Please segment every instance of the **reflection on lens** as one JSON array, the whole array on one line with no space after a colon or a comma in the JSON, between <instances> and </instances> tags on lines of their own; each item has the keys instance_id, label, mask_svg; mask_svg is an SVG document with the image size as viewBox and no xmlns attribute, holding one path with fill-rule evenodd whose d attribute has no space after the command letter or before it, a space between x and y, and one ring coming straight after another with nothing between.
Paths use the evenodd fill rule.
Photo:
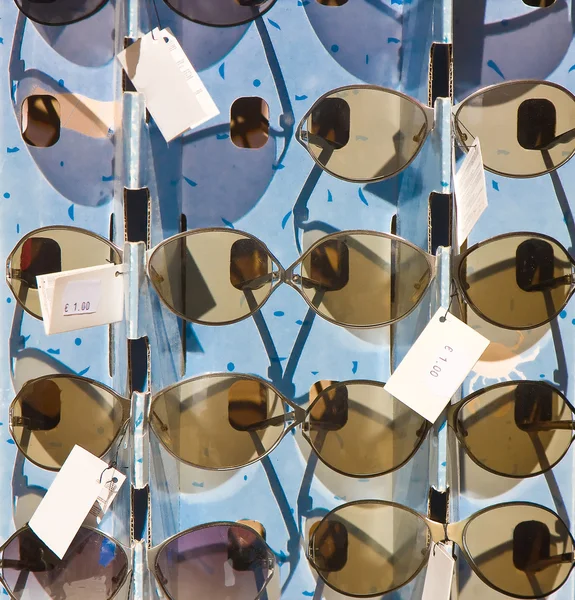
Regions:
<instances>
[{"instance_id":1,"label":"reflection on lens","mask_svg":"<svg viewBox=\"0 0 575 600\"><path fill-rule=\"evenodd\" d=\"M283 401L275 391L262 380L239 375L213 375L188 380L166 389L154 397L151 407L150 422L152 428L164 446L180 460L201 468L216 469L227 469L238 468L256 460L271 450L282 436L285 424Z\"/></svg>"},{"instance_id":2,"label":"reflection on lens","mask_svg":"<svg viewBox=\"0 0 575 600\"><path fill-rule=\"evenodd\" d=\"M528 329L542 325L560 312L567 301L571 288L572 261L566 251L555 240L536 234L512 234L495 238L471 250L462 260L458 274L466 301L481 316L497 325L511 329Z\"/></svg>"},{"instance_id":3,"label":"reflection on lens","mask_svg":"<svg viewBox=\"0 0 575 600\"><path fill-rule=\"evenodd\" d=\"M276 0L164 0L170 8L185 18L198 23L210 26L227 27L250 22L266 12L272 7Z\"/></svg>"},{"instance_id":4,"label":"reflection on lens","mask_svg":"<svg viewBox=\"0 0 575 600\"><path fill-rule=\"evenodd\" d=\"M272 260L264 246L257 240L246 234L229 230L218 229L192 232L168 240L157 247L150 257L148 269L152 283L163 301L177 314L193 322L212 325L226 324L247 317L264 303L272 290Z\"/></svg>"},{"instance_id":5,"label":"reflection on lens","mask_svg":"<svg viewBox=\"0 0 575 600\"><path fill-rule=\"evenodd\" d=\"M573 412L559 391L544 382L511 382L484 389L466 401L457 413L456 429L460 440L472 458L484 467L499 474L514 477L525 477L536 475L553 467L566 453L572 442Z\"/></svg>"},{"instance_id":6,"label":"reflection on lens","mask_svg":"<svg viewBox=\"0 0 575 600\"><path fill-rule=\"evenodd\" d=\"M419 302L427 289L432 273L425 252L401 240L369 232L348 234L344 233L331 235L306 252L302 258L302 293L322 316L341 325L355 327L370 327L384 325L405 317Z\"/></svg>"},{"instance_id":7,"label":"reflection on lens","mask_svg":"<svg viewBox=\"0 0 575 600\"><path fill-rule=\"evenodd\" d=\"M559 167L571 158L575 151L575 98L568 90L548 82L530 81L512 81L490 87L471 96L460 104L456 114L456 132L463 146L470 147L476 137L480 139L484 167L498 174L515 177L528 177L541 175ZM493 126L498 128L494 136Z\"/></svg>"},{"instance_id":8,"label":"reflection on lens","mask_svg":"<svg viewBox=\"0 0 575 600\"><path fill-rule=\"evenodd\" d=\"M403 586L413 578L426 562L429 545L429 530L424 520L417 514L399 505L379 503L375 501L362 501L341 506L330 513L320 522L311 535L309 547L309 557L314 567L327 584L340 593L363 597L377 596Z\"/></svg>"},{"instance_id":9,"label":"reflection on lens","mask_svg":"<svg viewBox=\"0 0 575 600\"><path fill-rule=\"evenodd\" d=\"M490 584L505 594L513 595L523 598L542 598L553 592L565 582L571 571L573 559L573 540L567 528L560 518L552 512L541 507L524 503L512 503L508 505L500 505L477 515L471 518L464 531L464 543L468 556L473 565Z\"/></svg>"},{"instance_id":10,"label":"reflection on lens","mask_svg":"<svg viewBox=\"0 0 575 600\"><path fill-rule=\"evenodd\" d=\"M86 18L92 15L102 8L109 0L59 0L53 1L23 0L15 0L18 7L26 17L41 24L58 26L70 24Z\"/></svg>"},{"instance_id":11,"label":"reflection on lens","mask_svg":"<svg viewBox=\"0 0 575 600\"><path fill-rule=\"evenodd\" d=\"M311 444L320 457L331 467L345 474L358 477L371 477L393 471L409 460L421 444L427 431L426 421L404 404L395 399L383 389L383 384L359 381L336 384L324 390L310 406L306 426Z\"/></svg>"},{"instance_id":12,"label":"reflection on lens","mask_svg":"<svg viewBox=\"0 0 575 600\"><path fill-rule=\"evenodd\" d=\"M190 590L194 591L194 597L206 599L254 600L267 585L273 565L273 557L265 541L249 527L231 523L229 524L210 524L182 534L167 543L159 552L155 566L155 574L164 589L173 600L184 600L190 597Z\"/></svg>"},{"instance_id":13,"label":"reflection on lens","mask_svg":"<svg viewBox=\"0 0 575 600\"><path fill-rule=\"evenodd\" d=\"M40 319L41 311L36 280L37 276L63 271L109 264L120 264L122 260L120 254L109 241L88 231L62 227L49 227L31 233L22 239L9 256L7 281L19 303L31 314Z\"/></svg>"},{"instance_id":14,"label":"reflection on lens","mask_svg":"<svg viewBox=\"0 0 575 600\"><path fill-rule=\"evenodd\" d=\"M108 388L97 383L79 377L56 375L38 378L26 383L13 402L11 408L11 432L17 445L27 458L44 468L55 470L60 469L76 443L99 458L110 448L124 421L121 399Z\"/></svg>"},{"instance_id":15,"label":"reflection on lens","mask_svg":"<svg viewBox=\"0 0 575 600\"><path fill-rule=\"evenodd\" d=\"M307 141L306 147L321 167L337 177L356 182L375 181L390 177L403 170L416 155L425 141L428 131L427 120L424 111L414 100L384 88L356 86L335 91L316 102L304 123L307 130L303 136Z\"/></svg>"},{"instance_id":16,"label":"reflection on lens","mask_svg":"<svg viewBox=\"0 0 575 600\"><path fill-rule=\"evenodd\" d=\"M74 600L78 598L95 598L107 600L115 595L123 584L128 573L128 561L125 551L114 541L100 532L81 527L61 561L28 527L24 527L5 547L2 558L2 575L7 585L8 591L18 600L30 598L57 598L61 600Z\"/></svg>"}]
</instances>

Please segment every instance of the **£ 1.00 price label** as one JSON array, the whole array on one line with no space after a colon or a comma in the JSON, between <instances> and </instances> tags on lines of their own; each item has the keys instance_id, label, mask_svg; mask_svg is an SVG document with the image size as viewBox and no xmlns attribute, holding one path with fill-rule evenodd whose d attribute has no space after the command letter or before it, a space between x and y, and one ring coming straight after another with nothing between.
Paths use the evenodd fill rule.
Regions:
<instances>
[{"instance_id":1,"label":"\u00a3 1.00 price label","mask_svg":"<svg viewBox=\"0 0 575 600\"><path fill-rule=\"evenodd\" d=\"M101 292L101 282L98 280L80 280L76 281L71 281L67 284L62 297L62 315L67 316L96 313L99 304Z\"/></svg>"}]
</instances>

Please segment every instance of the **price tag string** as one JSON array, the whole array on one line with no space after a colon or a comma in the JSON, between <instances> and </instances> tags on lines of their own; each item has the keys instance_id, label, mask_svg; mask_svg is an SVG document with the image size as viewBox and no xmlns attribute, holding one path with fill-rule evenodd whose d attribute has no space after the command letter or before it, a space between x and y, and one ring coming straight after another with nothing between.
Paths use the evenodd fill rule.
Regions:
<instances>
[{"instance_id":1,"label":"price tag string","mask_svg":"<svg viewBox=\"0 0 575 600\"><path fill-rule=\"evenodd\" d=\"M443 323L446 321L447 316L449 313L452 305L453 299L453 298L458 296L458 294L456 290L451 293L449 299L450 297L449 303L446 310L445 315L439 318L439 321Z\"/></svg>"},{"instance_id":2,"label":"price tag string","mask_svg":"<svg viewBox=\"0 0 575 600\"><path fill-rule=\"evenodd\" d=\"M118 441L116 449L113 457L106 468L102 472L99 479L99 482L102 483L102 479L106 471L115 469L116 470L120 468L122 469L126 469L129 467L119 467L118 462L119 452L127 431L128 429L128 423L124 427L120 437ZM105 483L111 483L109 482L117 483L113 479Z\"/></svg>"}]
</instances>

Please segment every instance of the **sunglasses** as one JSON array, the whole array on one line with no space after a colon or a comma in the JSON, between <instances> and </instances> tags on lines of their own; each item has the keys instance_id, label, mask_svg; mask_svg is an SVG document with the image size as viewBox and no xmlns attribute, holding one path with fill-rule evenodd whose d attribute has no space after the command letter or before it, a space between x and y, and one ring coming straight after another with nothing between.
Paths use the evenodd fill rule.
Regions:
<instances>
[{"instance_id":1,"label":"sunglasses","mask_svg":"<svg viewBox=\"0 0 575 600\"><path fill-rule=\"evenodd\" d=\"M193 230L173 236L149 251L148 272L152 285L166 306L178 316L190 322L208 325L224 325L241 321L259 311L282 281L295 289L318 315L330 322L344 327L363 328L390 325L406 317L418 306L436 274L435 257L396 235L363 230L338 232L321 238L287 269L283 268L263 243L249 233L223 228L208 228ZM518 232L496 236L473 246L454 259L454 279L459 294L474 312L493 325L514 330L531 329L548 323L562 311L575 289L575 261L560 243L545 234ZM19 304L34 317L42 318L35 276L73 269L122 262L122 252L102 237L82 229L55 226L32 231L18 243L7 259L7 282Z\"/></svg>"},{"instance_id":2,"label":"sunglasses","mask_svg":"<svg viewBox=\"0 0 575 600\"><path fill-rule=\"evenodd\" d=\"M220 522L194 527L171 537L158 546L148 550L149 565L165 595L171 600L185 600L193 588L199 598L228 598L232 600L258 600L264 597L266 587L274 574L275 560L273 553L261 535L254 529L242 523ZM35 534L29 527L25 526L10 537L0 548L1 581L11 598L19 600L25 592L27 597L44 597L46 593L52 598L67 598L81 594L102 600L110 600L120 595L129 584L131 568L127 553L120 543L98 530L82 526L63 558L59 559Z\"/></svg>"},{"instance_id":3,"label":"sunglasses","mask_svg":"<svg viewBox=\"0 0 575 600\"><path fill-rule=\"evenodd\" d=\"M434 126L434 110L411 97L391 89L369 85L353 85L334 89L321 96L305 114L296 131L296 139L302 144L319 167L337 178L358 183L380 181L398 174L409 166L417 156ZM469 150L476 138L480 139L484 167L491 172L508 177L535 177L551 172L566 163L575 153L575 96L565 88L551 82L532 80L517 80L489 86L474 93L454 108L454 126L457 139L463 150ZM497 135L493 134L493 123L497 123Z\"/></svg>"},{"instance_id":4,"label":"sunglasses","mask_svg":"<svg viewBox=\"0 0 575 600\"><path fill-rule=\"evenodd\" d=\"M393 591L409 583L426 566L431 550L431 542L453 541L473 571L485 584L497 591L512 597L528 599L542 598L554 592L565 583L575 563L575 541L565 523L552 511L540 505L524 502L510 502L489 507L460 522L444 524L433 521L406 507L395 503L376 500L362 500L342 505L333 510L311 529L308 550L308 559L323 581L331 588L345 595L357 597L374 597Z\"/></svg>"},{"instance_id":5,"label":"sunglasses","mask_svg":"<svg viewBox=\"0 0 575 600\"><path fill-rule=\"evenodd\" d=\"M411 459L426 438L430 425L418 414L386 392L383 383L366 380L335 382L323 389L316 383L309 408L304 409L283 396L273 385L259 377L241 374L214 373L185 380L158 392L152 399L149 417L150 427L166 450L178 460L198 468L221 471L241 468L254 463L271 453L286 435L300 425L304 437L320 460L330 468L346 476L362 478L379 476L399 469ZM538 475L552 469L566 454L574 439L575 409L559 390L544 382L522 381L501 383L477 391L448 408L448 422L466 453L479 466L498 475L522 478ZM9 428L17 447L28 460L45 469L59 470L76 443L100 458L107 453L125 428L130 416L130 402L102 384L84 377L61 374L44 376L27 382L10 405Z\"/></svg>"},{"instance_id":6,"label":"sunglasses","mask_svg":"<svg viewBox=\"0 0 575 600\"><path fill-rule=\"evenodd\" d=\"M211 0L207 1L187 0L163 0L174 12L187 19L205 25L219 27L228 27L251 22L271 8L276 0ZM27 17L40 24L57 26L68 25L90 17L106 5L109 0L55 0L51 1L41 0L14 0L20 11ZM153 2L156 0L147 0Z\"/></svg>"}]
</instances>

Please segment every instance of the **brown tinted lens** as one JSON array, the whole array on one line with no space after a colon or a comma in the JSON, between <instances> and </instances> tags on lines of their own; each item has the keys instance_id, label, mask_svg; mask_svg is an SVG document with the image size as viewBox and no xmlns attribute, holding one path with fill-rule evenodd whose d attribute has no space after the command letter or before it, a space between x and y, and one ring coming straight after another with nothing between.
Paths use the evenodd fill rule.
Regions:
<instances>
[{"instance_id":1,"label":"brown tinted lens","mask_svg":"<svg viewBox=\"0 0 575 600\"><path fill-rule=\"evenodd\" d=\"M266 300L272 290L272 261L265 247L258 241L242 233L229 230L199 230L167 241L159 245L149 260L149 273L155 289L169 308L184 318L193 322L211 325L225 324L249 316Z\"/></svg>"},{"instance_id":2,"label":"brown tinted lens","mask_svg":"<svg viewBox=\"0 0 575 600\"><path fill-rule=\"evenodd\" d=\"M473 309L497 325L511 329L525 329L539 326L559 313L570 294L572 265L569 255L553 240L540 237L536 234L514 234L508 237L490 240L470 252L462 261L459 272L460 281L467 301Z\"/></svg>"},{"instance_id":3,"label":"brown tinted lens","mask_svg":"<svg viewBox=\"0 0 575 600\"><path fill-rule=\"evenodd\" d=\"M382 88L353 88L334 92L316 103L305 123L307 130L307 149L320 165L339 177L357 182L385 179L404 169L421 148L428 132L425 113L415 101Z\"/></svg>"},{"instance_id":4,"label":"brown tinted lens","mask_svg":"<svg viewBox=\"0 0 575 600\"><path fill-rule=\"evenodd\" d=\"M426 561L429 542L429 530L424 520L418 515L402 507L369 501L344 505L327 515L310 535L309 556L314 567L329 586L344 594L358 596L371 596L383 594L406 584L413 578Z\"/></svg>"},{"instance_id":5,"label":"brown tinted lens","mask_svg":"<svg viewBox=\"0 0 575 600\"><path fill-rule=\"evenodd\" d=\"M374 233L337 234L311 248L302 258L302 292L321 315L345 326L365 327L385 325L402 318L416 306L428 287L432 274L425 253L401 240Z\"/></svg>"},{"instance_id":6,"label":"brown tinted lens","mask_svg":"<svg viewBox=\"0 0 575 600\"><path fill-rule=\"evenodd\" d=\"M501 84L488 89L463 101L456 114L456 131L463 145L469 147L475 138L480 138L484 167L507 176L526 177L544 174L566 162L575 153L575 100L567 90L545 82L529 81L518 81ZM497 135L493 134L496 125Z\"/></svg>"},{"instance_id":7,"label":"brown tinted lens","mask_svg":"<svg viewBox=\"0 0 575 600\"><path fill-rule=\"evenodd\" d=\"M94 382L77 377L57 376L47 376L27 383L16 397L12 406L12 434L20 450L31 460L45 468L55 470L60 468L75 445L78 444L96 456L101 456L108 450L123 425L123 410L120 398L105 388Z\"/></svg>"},{"instance_id":8,"label":"brown tinted lens","mask_svg":"<svg viewBox=\"0 0 575 600\"><path fill-rule=\"evenodd\" d=\"M472 518L465 529L463 542L473 568L477 571L491 584L504 593L522 598L542 598L553 592L565 582L571 571L573 560L573 540L566 526L557 515L540 507L522 503L497 506Z\"/></svg>"},{"instance_id":9,"label":"brown tinted lens","mask_svg":"<svg viewBox=\"0 0 575 600\"><path fill-rule=\"evenodd\" d=\"M394 398L383 389L383 384L355 382L348 382L334 385L322 392L309 410L306 426L313 447L325 462L333 468L352 476L363 477L378 475L392 471L406 462L419 446L427 430L424 419L405 405Z\"/></svg>"},{"instance_id":10,"label":"brown tinted lens","mask_svg":"<svg viewBox=\"0 0 575 600\"><path fill-rule=\"evenodd\" d=\"M275 445L284 432L284 402L265 382L241 376L224 374L185 381L158 394L153 400L150 420L153 430L167 449L181 460L201 468L238 468L258 459Z\"/></svg>"},{"instance_id":11,"label":"brown tinted lens","mask_svg":"<svg viewBox=\"0 0 575 600\"><path fill-rule=\"evenodd\" d=\"M572 440L574 415L562 396L557 390L542 382L515 382L486 389L463 404L457 415L456 429L467 451L477 462L498 474L517 477L525 477L538 474L555 465L569 449Z\"/></svg>"},{"instance_id":12,"label":"brown tinted lens","mask_svg":"<svg viewBox=\"0 0 575 600\"><path fill-rule=\"evenodd\" d=\"M121 264L121 258L118 252L109 242L86 231L54 227L34 233L21 240L9 257L8 281L18 301L34 316L41 318L41 311L37 289L36 276L57 272L102 265L110 263Z\"/></svg>"}]
</instances>

